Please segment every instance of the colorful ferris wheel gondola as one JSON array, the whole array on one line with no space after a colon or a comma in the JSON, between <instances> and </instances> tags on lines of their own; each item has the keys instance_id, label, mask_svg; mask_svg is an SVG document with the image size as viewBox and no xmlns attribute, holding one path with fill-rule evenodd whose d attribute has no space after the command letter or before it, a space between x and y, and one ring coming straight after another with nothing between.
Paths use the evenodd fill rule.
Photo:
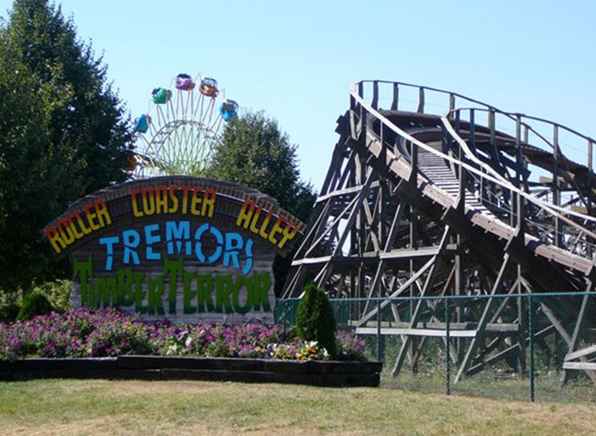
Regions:
<instances>
[{"instance_id":1,"label":"colorful ferris wheel gondola","mask_svg":"<svg viewBox=\"0 0 596 436\"><path fill-rule=\"evenodd\" d=\"M176 80L176 85L175 85L177 90L186 91L192 91L195 87L195 83L190 75L183 73L181 73L177 75Z\"/></svg>"},{"instance_id":2,"label":"colorful ferris wheel gondola","mask_svg":"<svg viewBox=\"0 0 596 436\"><path fill-rule=\"evenodd\" d=\"M236 101L227 99L220 105L220 114L224 121L229 121L237 117L239 105Z\"/></svg>"},{"instance_id":3,"label":"colorful ferris wheel gondola","mask_svg":"<svg viewBox=\"0 0 596 436\"><path fill-rule=\"evenodd\" d=\"M151 118L150 115L146 114L142 114L142 115L138 117L135 121L134 126L134 131L137 133L147 133L149 129L149 126L151 122Z\"/></svg>"},{"instance_id":4,"label":"colorful ferris wheel gondola","mask_svg":"<svg viewBox=\"0 0 596 436\"><path fill-rule=\"evenodd\" d=\"M212 78L206 77L201 80L200 86L199 90L201 94L207 97L216 98L219 93L218 85L216 80Z\"/></svg>"},{"instance_id":5,"label":"colorful ferris wheel gondola","mask_svg":"<svg viewBox=\"0 0 596 436\"><path fill-rule=\"evenodd\" d=\"M143 177L161 175L199 175L203 174L213 149L220 140L222 125L238 116L239 104L233 100L223 98L223 94L214 78L206 77L196 79L185 73L180 73L175 78L174 92L165 87L157 87L152 90L149 110L135 120L134 129L137 136L136 166L133 177Z\"/></svg>"}]
</instances>

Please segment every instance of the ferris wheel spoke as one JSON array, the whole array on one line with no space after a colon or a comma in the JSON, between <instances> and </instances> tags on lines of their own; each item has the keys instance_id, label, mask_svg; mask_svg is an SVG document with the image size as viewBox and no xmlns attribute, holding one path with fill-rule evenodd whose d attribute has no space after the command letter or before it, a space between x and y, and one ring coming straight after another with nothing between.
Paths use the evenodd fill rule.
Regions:
<instances>
[{"instance_id":1,"label":"ferris wheel spoke","mask_svg":"<svg viewBox=\"0 0 596 436\"><path fill-rule=\"evenodd\" d=\"M153 97L149 102L149 108L146 115L149 119L147 130L137 135L135 139L142 162L134 172L135 177L151 176L167 174L182 174L199 175L203 173L208 163L216 144L221 140L220 132L231 114L235 116L237 109L237 104L224 98L225 93L219 89L215 80L198 75L193 83L191 77L185 74L181 74L176 77L175 87L171 84L170 89L156 88L153 92ZM220 110L219 102L224 99Z\"/></svg>"},{"instance_id":2,"label":"ferris wheel spoke","mask_svg":"<svg viewBox=\"0 0 596 436\"><path fill-rule=\"evenodd\" d=\"M219 127L220 128L223 121L223 116L222 118L221 114L218 114L212 124L212 125L208 127L211 131L215 132L219 131Z\"/></svg>"},{"instance_id":3,"label":"ferris wheel spoke","mask_svg":"<svg viewBox=\"0 0 596 436\"><path fill-rule=\"evenodd\" d=\"M169 119L168 117L168 122L179 120L179 118L175 109L172 102L172 99L170 99L166 104L167 109L168 107L168 113Z\"/></svg>"},{"instance_id":4,"label":"ferris wheel spoke","mask_svg":"<svg viewBox=\"0 0 596 436\"><path fill-rule=\"evenodd\" d=\"M156 106L157 121L158 125L162 126L163 125L165 124L165 119L160 106Z\"/></svg>"},{"instance_id":5,"label":"ferris wheel spoke","mask_svg":"<svg viewBox=\"0 0 596 436\"><path fill-rule=\"evenodd\" d=\"M181 115L181 119L182 119L186 121L188 120L187 115L187 100L186 102L187 96L187 91L183 91L185 92L179 96L180 102Z\"/></svg>"},{"instance_id":6,"label":"ferris wheel spoke","mask_svg":"<svg viewBox=\"0 0 596 436\"><path fill-rule=\"evenodd\" d=\"M205 123L207 127L208 126L211 124L211 120L213 116L213 114L215 110L215 101L213 98L212 101L211 101L208 113L209 114L208 121Z\"/></svg>"},{"instance_id":7,"label":"ferris wheel spoke","mask_svg":"<svg viewBox=\"0 0 596 436\"><path fill-rule=\"evenodd\" d=\"M191 90L190 95L190 114L189 119L192 119L194 113L195 107L194 91L193 93Z\"/></svg>"},{"instance_id":8,"label":"ferris wheel spoke","mask_svg":"<svg viewBox=\"0 0 596 436\"><path fill-rule=\"evenodd\" d=\"M197 103L196 107L195 112L193 115L193 119L198 120L200 120L202 115L203 108L204 102L205 97L201 94L199 94L199 100Z\"/></svg>"}]
</instances>

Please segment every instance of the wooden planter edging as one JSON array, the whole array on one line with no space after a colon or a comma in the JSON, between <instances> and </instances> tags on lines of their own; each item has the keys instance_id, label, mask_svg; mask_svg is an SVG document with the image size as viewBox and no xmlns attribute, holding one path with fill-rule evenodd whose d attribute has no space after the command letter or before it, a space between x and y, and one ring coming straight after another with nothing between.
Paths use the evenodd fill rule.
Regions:
<instances>
[{"instance_id":1,"label":"wooden planter edging","mask_svg":"<svg viewBox=\"0 0 596 436\"><path fill-rule=\"evenodd\" d=\"M125 379L169 380L175 379L281 383L301 384L321 386L379 386L382 362L330 361L295 361L260 359L145 356L124 355L110 358L31 358L9 362L0 362L0 380L15 380L39 378L92 378Z\"/></svg>"}]
</instances>

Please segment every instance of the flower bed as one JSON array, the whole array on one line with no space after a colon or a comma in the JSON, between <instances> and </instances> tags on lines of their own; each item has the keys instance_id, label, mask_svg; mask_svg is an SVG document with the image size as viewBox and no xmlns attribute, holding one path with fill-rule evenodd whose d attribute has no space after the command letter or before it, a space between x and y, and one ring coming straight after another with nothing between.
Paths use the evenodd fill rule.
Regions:
<instances>
[{"instance_id":1,"label":"flower bed","mask_svg":"<svg viewBox=\"0 0 596 436\"><path fill-rule=\"evenodd\" d=\"M332 362L326 350L314 342L303 341L292 335L284 334L279 326L252 323L233 326L203 323L188 325L174 325L168 322L146 322L111 309L95 311L77 309L61 314L54 313L27 321L0 325L0 378L62 377L155 378L189 378L245 381L262 381L315 384L331 386L350 385L377 386L381 364L365 361L363 354L364 342L345 331L337 335L338 353Z\"/></svg>"},{"instance_id":2,"label":"flower bed","mask_svg":"<svg viewBox=\"0 0 596 436\"><path fill-rule=\"evenodd\" d=\"M203 323L184 325L174 325L168 322L143 322L136 318L112 309L93 311L85 309L75 309L62 314L54 313L27 321L10 324L0 324L0 360L14 360L31 356L52 358L75 357L107 357L131 354L142 355L222 357L300 360L329 360L329 354L315 342L305 342L291 335L284 335L280 327L256 323L240 325L223 325ZM363 360L364 342L343 331L338 336L338 352L336 360Z\"/></svg>"}]
</instances>

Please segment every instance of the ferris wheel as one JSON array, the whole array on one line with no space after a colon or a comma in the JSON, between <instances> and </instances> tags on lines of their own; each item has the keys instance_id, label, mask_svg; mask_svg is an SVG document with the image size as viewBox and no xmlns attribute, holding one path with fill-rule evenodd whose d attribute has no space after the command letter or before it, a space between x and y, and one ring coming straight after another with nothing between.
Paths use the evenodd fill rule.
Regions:
<instances>
[{"instance_id":1,"label":"ferris wheel","mask_svg":"<svg viewBox=\"0 0 596 436\"><path fill-rule=\"evenodd\" d=\"M167 88L159 87L152 90L149 111L136 119L134 126L137 149L132 159L133 177L139 178L163 175L201 175L204 171L215 145L220 141L223 124L237 116L239 106L234 100L224 99L215 79L208 77L193 79L189 74L181 73L176 76L174 92Z\"/></svg>"}]
</instances>

